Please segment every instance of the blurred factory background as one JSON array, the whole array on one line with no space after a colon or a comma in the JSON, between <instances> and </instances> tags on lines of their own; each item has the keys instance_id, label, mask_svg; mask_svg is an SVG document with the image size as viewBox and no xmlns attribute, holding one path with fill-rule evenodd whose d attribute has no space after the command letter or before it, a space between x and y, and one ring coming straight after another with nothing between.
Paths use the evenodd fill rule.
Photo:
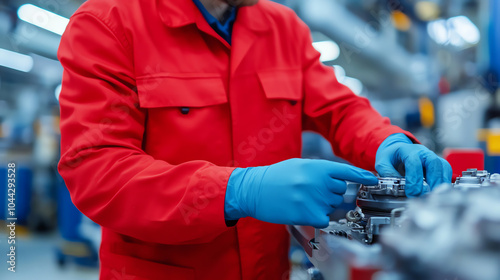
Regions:
<instances>
[{"instance_id":1,"label":"blurred factory background","mask_svg":"<svg viewBox=\"0 0 500 280\"><path fill-rule=\"evenodd\" d=\"M486 169L492 172L500 172L500 96L499 85L500 63L500 0L434 0L428 1L406 0L282 0L277 1L294 9L313 31L314 46L322 53L321 60L328 65L335 67L337 78L358 94L369 98L376 109L395 124L412 132L429 148L441 154L445 148L461 148L482 149L486 157ZM97 279L97 248L99 244L99 228L81 215L71 203L68 193L56 169L59 156L58 97L63 69L57 60L56 54L60 38L71 15L85 1L81 0L0 0L0 219L5 221L7 213L7 164L14 161L17 166L17 190L16 194L18 250L17 273L11 274L3 260L8 248L6 227L2 226L0 232L0 279ZM327 142L315 134L304 133L304 157L335 159ZM291 250L290 258L296 265L306 261L300 250ZM293 275L296 279L305 279L298 269Z\"/></svg>"}]
</instances>

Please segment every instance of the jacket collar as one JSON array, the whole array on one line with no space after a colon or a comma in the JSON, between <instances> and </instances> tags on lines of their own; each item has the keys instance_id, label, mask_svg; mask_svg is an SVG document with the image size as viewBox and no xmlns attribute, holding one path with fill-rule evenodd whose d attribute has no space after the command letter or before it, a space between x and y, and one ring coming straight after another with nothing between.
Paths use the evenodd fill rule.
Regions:
<instances>
[{"instance_id":1,"label":"jacket collar","mask_svg":"<svg viewBox=\"0 0 500 280\"><path fill-rule=\"evenodd\" d=\"M204 20L202 15L192 0L156 0L158 13L166 26L174 28L196 23L200 20ZM266 16L261 9L261 3L260 2L254 6L244 7L239 8L235 24L240 24L244 25L249 29L258 32L266 31L270 28L268 20Z\"/></svg>"}]
</instances>

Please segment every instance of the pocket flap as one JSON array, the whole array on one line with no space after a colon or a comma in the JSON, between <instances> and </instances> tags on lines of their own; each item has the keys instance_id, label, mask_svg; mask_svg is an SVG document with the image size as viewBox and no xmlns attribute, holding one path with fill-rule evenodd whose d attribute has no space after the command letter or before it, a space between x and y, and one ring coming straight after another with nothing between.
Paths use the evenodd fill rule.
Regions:
<instances>
[{"instance_id":1,"label":"pocket flap","mask_svg":"<svg viewBox=\"0 0 500 280\"><path fill-rule=\"evenodd\" d=\"M137 83L140 106L146 108L171 107L200 107L211 106L226 103L228 102L225 87L222 78L218 76L212 76L206 75L169 75L150 77L137 78Z\"/></svg>"},{"instance_id":2,"label":"pocket flap","mask_svg":"<svg viewBox=\"0 0 500 280\"><path fill-rule=\"evenodd\" d=\"M274 71L264 71L258 73L259 79L264 90L266 97L270 99L279 99L298 100L302 99L302 74L300 70L278 70Z\"/></svg>"}]
</instances>

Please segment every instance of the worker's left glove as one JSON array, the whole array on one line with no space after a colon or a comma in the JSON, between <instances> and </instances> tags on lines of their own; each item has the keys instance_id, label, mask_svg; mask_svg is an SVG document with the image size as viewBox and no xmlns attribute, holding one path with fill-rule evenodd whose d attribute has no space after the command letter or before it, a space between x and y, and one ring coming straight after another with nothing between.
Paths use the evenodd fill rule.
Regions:
<instances>
[{"instance_id":1,"label":"worker's left glove","mask_svg":"<svg viewBox=\"0 0 500 280\"><path fill-rule=\"evenodd\" d=\"M408 197L414 197L422 195L424 192L423 180L424 176L431 190L442 183L451 183L452 173L452 169L449 163L424 146L419 144L414 144L405 134L400 133L389 136L377 149L375 168L381 177L401 177L401 174L396 170L402 170L406 179L406 183L405 192Z\"/></svg>"}]
</instances>

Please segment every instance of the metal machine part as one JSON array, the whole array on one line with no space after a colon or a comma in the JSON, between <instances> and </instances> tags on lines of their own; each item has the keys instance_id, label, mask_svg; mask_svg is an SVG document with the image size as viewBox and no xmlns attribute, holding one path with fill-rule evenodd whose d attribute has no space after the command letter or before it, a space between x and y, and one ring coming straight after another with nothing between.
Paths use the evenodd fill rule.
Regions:
<instances>
[{"instance_id":1,"label":"metal machine part","mask_svg":"<svg viewBox=\"0 0 500 280\"><path fill-rule=\"evenodd\" d=\"M372 186L368 186L362 185L358 193L357 204L363 211L366 214L370 214L374 216L385 216L390 213L393 209L404 207L406 203L407 198L405 194L405 178L380 178L378 185Z\"/></svg>"},{"instance_id":2,"label":"metal machine part","mask_svg":"<svg viewBox=\"0 0 500 280\"><path fill-rule=\"evenodd\" d=\"M389 213L385 216L366 216L361 213L361 209L357 208L358 209L350 211L347 215L348 218L335 222L331 222L329 227L321 231L338 236L344 237L351 240L356 240L361 243L370 245L369 244L377 243L379 234L383 228L396 225L393 221L399 219L400 214L399 209L405 209L403 208L397 208L391 213ZM353 216L358 216L354 219L348 220ZM316 246L320 246L318 243Z\"/></svg>"},{"instance_id":3,"label":"metal machine part","mask_svg":"<svg viewBox=\"0 0 500 280\"><path fill-rule=\"evenodd\" d=\"M463 171L461 177L457 177L454 186L457 187L469 188L472 187L481 187L482 183L489 179L490 175L488 172L483 170L479 171L476 169L468 169L467 171Z\"/></svg>"},{"instance_id":4,"label":"metal machine part","mask_svg":"<svg viewBox=\"0 0 500 280\"><path fill-rule=\"evenodd\" d=\"M500 174L496 174L489 175L491 174L484 170L471 169L462 172L462 176L457 178L454 185L455 188L475 188L493 186L500 186Z\"/></svg>"},{"instance_id":5,"label":"metal machine part","mask_svg":"<svg viewBox=\"0 0 500 280\"><path fill-rule=\"evenodd\" d=\"M500 228L500 188L494 187L469 187L461 188L456 186L452 188L442 188L434 192L424 199L412 200L407 206L399 228L390 228L381 235L381 244L383 248L384 263L387 279L402 280L424 279L435 280L441 279L486 280L500 279L500 237L498 233Z\"/></svg>"},{"instance_id":6,"label":"metal machine part","mask_svg":"<svg viewBox=\"0 0 500 280\"><path fill-rule=\"evenodd\" d=\"M395 224L394 222L400 215L401 210L405 207L407 200L405 193L405 178L380 178L378 184L373 186L361 185L358 192L356 203L358 207L354 210L348 212L345 218L333 223L330 227L324 230L326 232L358 241L364 244L372 244L376 242L382 228Z\"/></svg>"},{"instance_id":7,"label":"metal machine part","mask_svg":"<svg viewBox=\"0 0 500 280\"><path fill-rule=\"evenodd\" d=\"M326 280L361 279L378 279L382 280L445 279L478 280L500 279L500 238L498 234L500 227L500 175L472 169L463 172L454 185L444 185L418 199L407 199L404 194L405 180L400 178L381 178L377 186L361 186L358 192L357 208L348 212L344 219L330 222L329 227L319 230L308 227L290 227L290 232L302 245L311 261ZM355 276L360 272L368 277Z\"/></svg>"},{"instance_id":8,"label":"metal machine part","mask_svg":"<svg viewBox=\"0 0 500 280\"><path fill-rule=\"evenodd\" d=\"M345 237L352 240L356 240L364 244L372 244L378 242L379 236L382 229L390 227L397 227L400 223L400 218L406 207L408 200L405 194L406 183L404 178L380 178L378 184L371 186L361 185L359 189L356 201L357 208L348 212L345 218L331 224L329 228L322 230L328 233ZM475 188L493 186L500 186L500 175L496 174L490 175L487 171L474 169L469 169L463 172L462 177L457 178L456 182L452 187L460 189ZM317 240L319 230L316 230L315 239L311 244L317 249L320 245ZM425 191L428 192L430 187L424 182Z\"/></svg>"},{"instance_id":9,"label":"metal machine part","mask_svg":"<svg viewBox=\"0 0 500 280\"><path fill-rule=\"evenodd\" d=\"M343 225L333 222L331 222L329 227L321 230L317 236L315 236L315 231L313 227L299 226L293 226L289 227L290 232L295 239L300 243L306 252L309 259L317 270L313 272L317 280L320 274L323 280L345 280L350 279L363 280L372 278L360 277L360 275L371 275L378 271L382 267L381 248L381 244L376 244L369 246L352 240L348 232L349 228ZM320 245L313 250L308 242L310 240L314 240Z\"/></svg>"}]
</instances>

